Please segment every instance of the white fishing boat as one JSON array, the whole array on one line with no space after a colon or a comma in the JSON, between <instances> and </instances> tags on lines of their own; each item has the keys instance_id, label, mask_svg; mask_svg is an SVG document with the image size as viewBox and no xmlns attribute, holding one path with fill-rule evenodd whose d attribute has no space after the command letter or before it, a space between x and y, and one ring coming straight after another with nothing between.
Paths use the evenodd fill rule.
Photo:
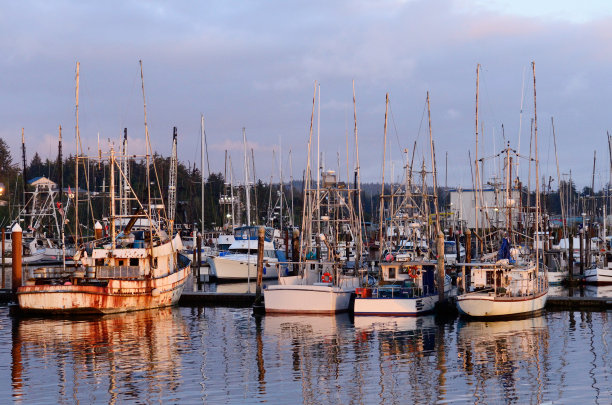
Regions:
<instances>
[{"instance_id":1,"label":"white fishing boat","mask_svg":"<svg viewBox=\"0 0 612 405\"><path fill-rule=\"evenodd\" d=\"M311 129L308 147L308 154L304 194L304 205L300 241L300 262L291 264L291 274L279 274L279 285L264 288L264 303L266 313L314 313L331 314L349 310L350 299L356 288L360 286L359 272L361 265L362 241L361 194L358 180L355 188L339 181L336 172L332 170L323 170L321 164L317 162L317 179L315 184L311 178L311 164L312 126L317 87L315 83L315 96L313 100L313 114L311 118ZM355 258L354 265L348 266L347 258L341 259L340 250L341 235L343 240L355 241ZM326 255L324 259L321 253L324 245Z\"/></svg>"},{"instance_id":2,"label":"white fishing boat","mask_svg":"<svg viewBox=\"0 0 612 405\"><path fill-rule=\"evenodd\" d=\"M406 164L405 182L401 185L391 184L391 193L385 193L384 170L384 162L380 207L380 270L377 286L358 288L354 306L354 315L387 315L414 316L431 312L440 298L439 289L450 290L451 282L450 276L445 275L440 277L443 281L436 283L438 261L434 260L428 241L433 240L434 228L439 232L440 226L437 214L435 224L429 227L429 209L430 203L437 207L436 179L433 175L433 194L429 194L426 179L425 163L423 162L420 185L416 185L412 178L412 169ZM432 172L435 172L435 166L432 162ZM443 258L446 251L439 253Z\"/></svg>"},{"instance_id":3,"label":"white fishing boat","mask_svg":"<svg viewBox=\"0 0 612 405\"><path fill-rule=\"evenodd\" d=\"M253 280L257 278L257 233L258 227L254 226L236 227L234 234L234 241L230 246L227 252L220 252L218 256L208 258L208 262L210 266L210 274L216 277L218 281L240 281L249 279ZM279 256L284 263L284 252L275 248L273 240L274 229L267 227L264 240L264 256L263 279L269 279L278 277L279 261Z\"/></svg>"},{"instance_id":4,"label":"white fishing boat","mask_svg":"<svg viewBox=\"0 0 612 405\"><path fill-rule=\"evenodd\" d=\"M548 282L545 271L539 271L538 267L532 263L525 266L510 265L506 259L496 263L475 263L471 270L471 282L466 293L457 296L457 306L461 314L473 317L498 317L534 313L538 312L544 309L548 295Z\"/></svg>"},{"instance_id":5,"label":"white fishing boat","mask_svg":"<svg viewBox=\"0 0 612 405\"><path fill-rule=\"evenodd\" d=\"M491 210L491 216L487 215L483 228L494 229L493 233L484 236L493 239L493 235L499 235L500 247L498 252L493 252L482 256L483 263L462 263L463 268L470 271L462 276L461 288L462 294L458 295L456 304L460 314L472 317L485 318L504 317L537 313L544 309L549 291L547 267L541 264L548 243L542 243L540 237L548 238L547 232L541 232L540 197L539 182L536 182L534 207L524 207L516 203L515 192L522 193L518 179L514 177L513 163L524 157L511 148L508 141L506 148L493 158L503 157L505 187L494 207L485 206L482 210ZM523 236L513 229L518 222L528 229L533 229L533 238L525 238L521 247L517 240ZM537 120L534 120L535 178L539 178ZM476 221L476 236L480 238L480 230ZM485 257L496 258L494 262L485 262ZM477 182L482 185L482 180L477 177ZM532 64L534 75L535 86L535 66ZM477 89L479 69L478 65L477 72ZM534 107L535 105L535 87L534 88ZM478 124L476 134L478 140ZM496 187L502 185L496 182Z\"/></svg>"},{"instance_id":6,"label":"white fishing boat","mask_svg":"<svg viewBox=\"0 0 612 405\"><path fill-rule=\"evenodd\" d=\"M612 284L612 263L608 263L606 267L602 264L598 265L590 269L585 269L584 274L584 280L587 284L604 285Z\"/></svg>"}]
</instances>

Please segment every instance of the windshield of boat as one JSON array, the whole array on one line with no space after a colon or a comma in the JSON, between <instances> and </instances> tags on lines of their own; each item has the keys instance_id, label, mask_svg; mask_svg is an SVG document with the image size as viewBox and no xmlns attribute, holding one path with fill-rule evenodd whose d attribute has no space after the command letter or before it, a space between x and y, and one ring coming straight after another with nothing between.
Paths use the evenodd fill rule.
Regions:
<instances>
[{"instance_id":1,"label":"windshield of boat","mask_svg":"<svg viewBox=\"0 0 612 405\"><path fill-rule=\"evenodd\" d=\"M229 252L233 254L246 254L257 255L257 250L255 249L251 249L251 250L244 248L240 248L238 249L230 249ZM276 253L272 250L264 250L264 257L276 257L275 254Z\"/></svg>"}]
</instances>

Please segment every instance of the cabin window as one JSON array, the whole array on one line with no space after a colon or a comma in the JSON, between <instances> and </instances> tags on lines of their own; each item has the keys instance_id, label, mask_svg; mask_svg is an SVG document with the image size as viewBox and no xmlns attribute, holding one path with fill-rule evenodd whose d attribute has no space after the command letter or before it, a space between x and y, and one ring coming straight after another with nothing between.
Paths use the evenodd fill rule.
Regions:
<instances>
[{"instance_id":1,"label":"cabin window","mask_svg":"<svg viewBox=\"0 0 612 405\"><path fill-rule=\"evenodd\" d=\"M486 272L486 284L489 285L493 285L494 283L494 273L493 271L490 271Z\"/></svg>"},{"instance_id":2,"label":"cabin window","mask_svg":"<svg viewBox=\"0 0 612 405\"><path fill-rule=\"evenodd\" d=\"M104 264L104 259L95 259L95 266L103 266Z\"/></svg>"},{"instance_id":3,"label":"cabin window","mask_svg":"<svg viewBox=\"0 0 612 405\"><path fill-rule=\"evenodd\" d=\"M138 266L139 264L139 259L137 258L130 258L129 261L130 259L129 265L132 266Z\"/></svg>"},{"instance_id":4,"label":"cabin window","mask_svg":"<svg viewBox=\"0 0 612 405\"><path fill-rule=\"evenodd\" d=\"M395 279L396 277L396 267L389 267L389 271L388 276L389 279Z\"/></svg>"}]
</instances>

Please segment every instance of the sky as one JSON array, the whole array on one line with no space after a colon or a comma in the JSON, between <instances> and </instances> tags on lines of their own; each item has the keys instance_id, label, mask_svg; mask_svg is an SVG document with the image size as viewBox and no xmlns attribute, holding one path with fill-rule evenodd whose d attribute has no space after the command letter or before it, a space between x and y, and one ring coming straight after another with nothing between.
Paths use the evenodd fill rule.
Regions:
<instances>
[{"instance_id":1,"label":"sky","mask_svg":"<svg viewBox=\"0 0 612 405\"><path fill-rule=\"evenodd\" d=\"M255 157L255 174L260 179L278 181L281 166L284 178L301 179L306 162L315 80L320 87L314 119L313 163L316 159L316 134L326 169L338 170L346 178L347 138L350 172L355 165L353 95L354 80L361 178L365 182L381 181L385 119L385 95L389 93L385 179L399 180L406 155L411 158L416 141L415 163L431 165L426 99L429 91L432 135L435 143L439 185L472 187L470 162L475 156L476 65L481 64L479 92L479 157L496 155L506 142L528 158L534 109L532 60L536 70L538 149L541 176L557 178L551 117L554 123L561 177L571 176L580 188L592 182L593 155L596 150L595 188L600 188L609 181L609 158L606 131L612 130L612 30L612 3L605 1L447 0L231 1L25 1L1 3L0 14L0 136L8 142L16 162L20 160L21 131L24 127L28 161L37 152L44 158L56 159L58 127L62 125L65 154L75 152L75 63L80 62L79 123L82 142L92 155L96 154L99 133L101 147L106 150L113 141L116 145L127 126L131 153L144 153L144 118L139 59L143 64L148 126L153 149L163 155L170 155L172 127L177 126L179 160L200 166L200 116L204 114L210 171L225 172L225 150L231 156L234 179L244 179L242 127ZM492 161L485 168L485 178L499 175L499 164ZM519 174L527 176L527 164L521 163Z\"/></svg>"}]
</instances>

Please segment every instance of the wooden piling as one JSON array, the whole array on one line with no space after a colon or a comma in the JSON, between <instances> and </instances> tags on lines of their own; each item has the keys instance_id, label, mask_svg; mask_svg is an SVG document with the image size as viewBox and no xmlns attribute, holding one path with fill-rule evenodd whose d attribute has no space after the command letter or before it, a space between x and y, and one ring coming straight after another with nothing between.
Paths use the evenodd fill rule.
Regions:
<instances>
[{"instance_id":1,"label":"wooden piling","mask_svg":"<svg viewBox=\"0 0 612 405\"><path fill-rule=\"evenodd\" d=\"M574 235L573 234L569 234L568 239L569 246L568 251L568 280L570 285L573 281L574 257L573 252L574 249L573 244Z\"/></svg>"},{"instance_id":2,"label":"wooden piling","mask_svg":"<svg viewBox=\"0 0 612 405\"><path fill-rule=\"evenodd\" d=\"M466 250L466 263L470 263L472 255L471 256L472 251L471 242L471 233L470 229L465 230Z\"/></svg>"},{"instance_id":3,"label":"wooden piling","mask_svg":"<svg viewBox=\"0 0 612 405\"><path fill-rule=\"evenodd\" d=\"M265 231L265 227L258 227L258 236L257 259L257 274L256 295L255 304L261 304L262 299L261 294L261 290L263 275L263 267L264 249Z\"/></svg>"},{"instance_id":4,"label":"wooden piling","mask_svg":"<svg viewBox=\"0 0 612 405\"><path fill-rule=\"evenodd\" d=\"M584 236L585 232L583 227L579 232L579 236L580 254L580 275L583 276L584 274L584 263L585 265L584 256Z\"/></svg>"},{"instance_id":5,"label":"wooden piling","mask_svg":"<svg viewBox=\"0 0 612 405\"><path fill-rule=\"evenodd\" d=\"M196 239L196 248L195 246L196 254L195 256L196 260L196 265L195 263L196 268L197 280L198 286L201 282L201 266L202 244L202 237L200 233L198 232Z\"/></svg>"},{"instance_id":6,"label":"wooden piling","mask_svg":"<svg viewBox=\"0 0 612 405\"><path fill-rule=\"evenodd\" d=\"M1 245L2 265L2 273L1 288L4 289L5 287L5 229L6 228L2 227L1 234Z\"/></svg>"},{"instance_id":7,"label":"wooden piling","mask_svg":"<svg viewBox=\"0 0 612 405\"><path fill-rule=\"evenodd\" d=\"M285 256L287 259L288 261L289 255L289 236L288 229L285 229L284 232L284 238L285 252Z\"/></svg>"},{"instance_id":8,"label":"wooden piling","mask_svg":"<svg viewBox=\"0 0 612 405\"><path fill-rule=\"evenodd\" d=\"M456 263L460 263L461 262L460 243L460 233L458 230L455 234L456 255Z\"/></svg>"},{"instance_id":9,"label":"wooden piling","mask_svg":"<svg viewBox=\"0 0 612 405\"><path fill-rule=\"evenodd\" d=\"M12 289L14 295L17 291L18 287L22 286L22 229L18 223L13 226L11 238L12 240Z\"/></svg>"}]
</instances>

